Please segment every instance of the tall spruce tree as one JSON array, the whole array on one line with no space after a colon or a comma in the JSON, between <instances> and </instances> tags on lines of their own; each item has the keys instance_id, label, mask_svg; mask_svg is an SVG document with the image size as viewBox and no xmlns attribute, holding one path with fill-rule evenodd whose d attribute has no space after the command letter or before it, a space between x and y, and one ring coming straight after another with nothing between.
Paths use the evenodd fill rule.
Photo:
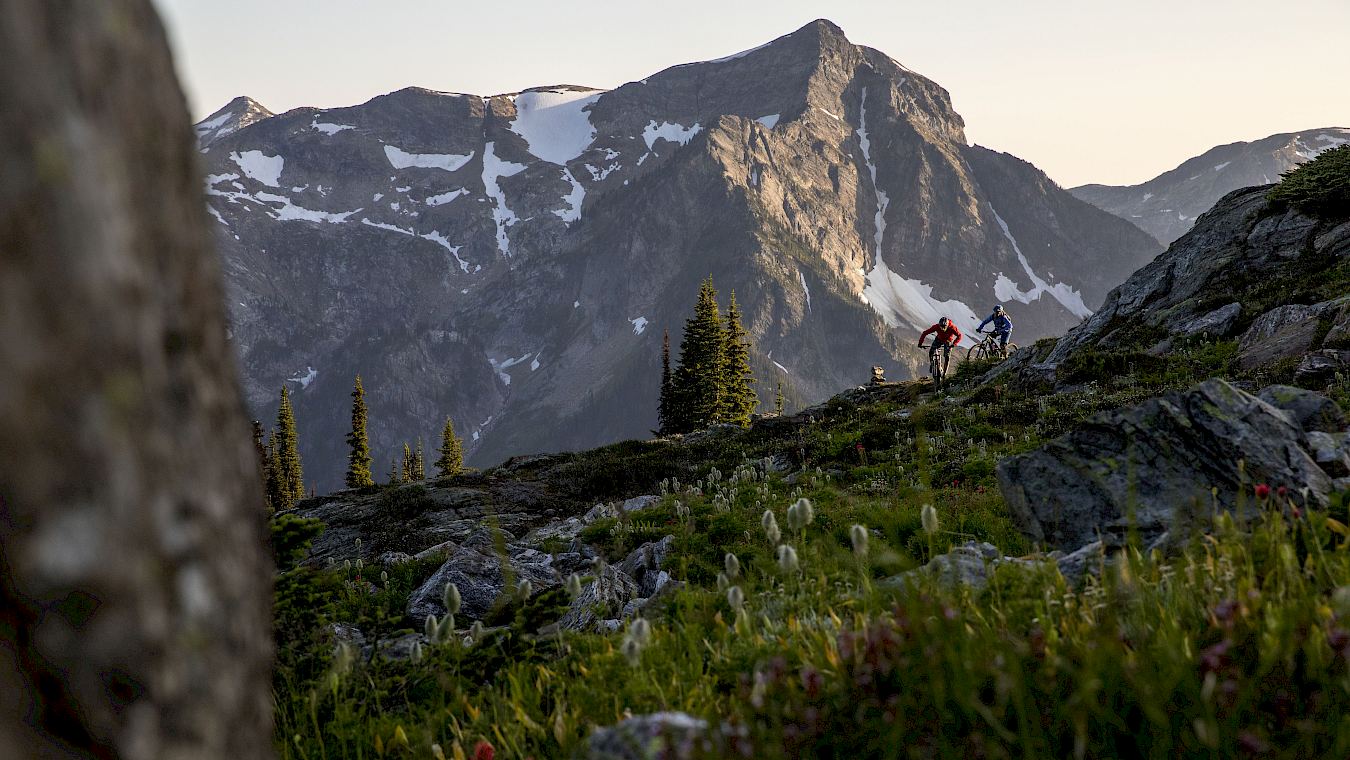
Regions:
<instances>
[{"instance_id":1,"label":"tall spruce tree","mask_svg":"<svg viewBox=\"0 0 1350 760\"><path fill-rule=\"evenodd\" d=\"M391 459L391 466L388 478L388 483L391 485L397 485L403 483L402 475L402 471L399 465L398 458Z\"/></svg>"},{"instance_id":2,"label":"tall spruce tree","mask_svg":"<svg viewBox=\"0 0 1350 760\"><path fill-rule=\"evenodd\" d=\"M302 466L298 449L298 435L295 417L287 388L283 384L277 416L276 440L277 444L277 455L276 459L282 504L277 507L284 510L305 497Z\"/></svg>"},{"instance_id":3,"label":"tall spruce tree","mask_svg":"<svg viewBox=\"0 0 1350 760\"><path fill-rule=\"evenodd\" d=\"M785 397L783 393L781 381L777 383L775 395L774 407L775 413L781 415L784 413L785 405Z\"/></svg>"},{"instance_id":4,"label":"tall spruce tree","mask_svg":"<svg viewBox=\"0 0 1350 760\"><path fill-rule=\"evenodd\" d=\"M403 445L403 452L401 464L401 473L403 482L410 482L414 480L413 475L413 456L411 448L409 444L405 442Z\"/></svg>"},{"instance_id":5,"label":"tall spruce tree","mask_svg":"<svg viewBox=\"0 0 1350 760\"><path fill-rule=\"evenodd\" d=\"M279 444L277 432L275 428L271 431L266 447L265 490L265 498L268 510L275 511L285 508L286 504L282 491L279 460Z\"/></svg>"},{"instance_id":6,"label":"tall spruce tree","mask_svg":"<svg viewBox=\"0 0 1350 760\"><path fill-rule=\"evenodd\" d=\"M447 418L443 429L440 456L434 464L440 471L440 477L449 477L459 474L462 470L463 460L462 443L455 433L452 420Z\"/></svg>"},{"instance_id":7,"label":"tall spruce tree","mask_svg":"<svg viewBox=\"0 0 1350 760\"><path fill-rule=\"evenodd\" d=\"M264 430L261 422L257 420L251 421L252 437L259 468L259 471L265 488L267 477L267 469L269 465L269 461L265 438Z\"/></svg>"},{"instance_id":8,"label":"tall spruce tree","mask_svg":"<svg viewBox=\"0 0 1350 760\"><path fill-rule=\"evenodd\" d=\"M672 432L672 418L675 410L674 387L671 366L669 330L663 330L662 357L662 369L660 391L658 406L658 433L663 435Z\"/></svg>"},{"instance_id":9,"label":"tall spruce tree","mask_svg":"<svg viewBox=\"0 0 1350 760\"><path fill-rule=\"evenodd\" d=\"M412 476L413 481L421 481L426 479L425 472L423 443L421 437L418 437L413 453Z\"/></svg>"},{"instance_id":10,"label":"tall spruce tree","mask_svg":"<svg viewBox=\"0 0 1350 760\"><path fill-rule=\"evenodd\" d=\"M759 403L753 386L755 382L750 364L750 347L747 333L742 324L734 290L730 293L728 310L725 316L723 334L725 344L722 371L722 386L720 394L720 411L718 421L744 427L750 423L750 417Z\"/></svg>"},{"instance_id":11,"label":"tall spruce tree","mask_svg":"<svg viewBox=\"0 0 1350 760\"><path fill-rule=\"evenodd\" d=\"M345 479L346 486L353 488L373 486L372 459L367 430L367 410L361 377L357 374L352 394L352 428L347 437L349 448L349 464Z\"/></svg>"},{"instance_id":12,"label":"tall spruce tree","mask_svg":"<svg viewBox=\"0 0 1350 760\"><path fill-rule=\"evenodd\" d=\"M672 417L673 432L686 432L704 428L719 421L722 405L720 396L723 384L725 344L713 280L710 275L701 285L693 316L686 323L682 337L679 363L674 379L675 412Z\"/></svg>"}]
</instances>

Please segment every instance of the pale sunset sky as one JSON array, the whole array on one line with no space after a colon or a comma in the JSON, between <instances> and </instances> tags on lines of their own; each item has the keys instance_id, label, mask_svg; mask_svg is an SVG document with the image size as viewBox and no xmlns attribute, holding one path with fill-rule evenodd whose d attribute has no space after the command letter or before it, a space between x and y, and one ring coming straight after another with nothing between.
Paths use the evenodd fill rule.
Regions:
<instances>
[{"instance_id":1,"label":"pale sunset sky","mask_svg":"<svg viewBox=\"0 0 1350 760\"><path fill-rule=\"evenodd\" d=\"M968 140L1030 160L1065 187L1091 182L1130 184L1144 181L1215 145L1305 129L1350 125L1349 0L1136 0L1106 3L1099 0L835 0L827 3L798 0L684 0L674 3L526 0L472 3L446 0L154 0L165 19L194 118L204 117L237 95L249 95L277 113L300 106L349 106L409 85L486 95L562 83L611 88L679 63L716 58L756 46L821 17L834 21L856 43L876 48L947 88L965 121Z\"/></svg>"}]
</instances>

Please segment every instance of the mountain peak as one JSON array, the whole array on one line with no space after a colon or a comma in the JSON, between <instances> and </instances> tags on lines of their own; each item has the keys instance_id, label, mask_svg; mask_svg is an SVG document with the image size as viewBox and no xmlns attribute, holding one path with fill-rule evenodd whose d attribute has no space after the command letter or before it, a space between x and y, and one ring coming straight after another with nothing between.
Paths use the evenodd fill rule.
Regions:
<instances>
[{"instance_id":1,"label":"mountain peak","mask_svg":"<svg viewBox=\"0 0 1350 760\"><path fill-rule=\"evenodd\" d=\"M234 98L227 104L196 124L194 128L198 137L199 147L205 149L216 141L253 123L272 117L274 113L250 97L241 95Z\"/></svg>"}]
</instances>

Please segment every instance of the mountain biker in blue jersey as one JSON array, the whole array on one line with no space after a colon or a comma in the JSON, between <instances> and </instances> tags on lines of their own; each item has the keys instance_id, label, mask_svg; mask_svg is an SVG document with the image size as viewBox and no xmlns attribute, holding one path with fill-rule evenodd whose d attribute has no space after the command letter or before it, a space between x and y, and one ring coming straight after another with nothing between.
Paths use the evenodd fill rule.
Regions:
<instances>
[{"instance_id":1,"label":"mountain biker in blue jersey","mask_svg":"<svg viewBox=\"0 0 1350 760\"><path fill-rule=\"evenodd\" d=\"M990 333L999 339L1001 349L1005 355L1013 325L1001 304L995 304L992 312L977 328L977 332L983 333L986 325L992 323L992 329Z\"/></svg>"}]
</instances>

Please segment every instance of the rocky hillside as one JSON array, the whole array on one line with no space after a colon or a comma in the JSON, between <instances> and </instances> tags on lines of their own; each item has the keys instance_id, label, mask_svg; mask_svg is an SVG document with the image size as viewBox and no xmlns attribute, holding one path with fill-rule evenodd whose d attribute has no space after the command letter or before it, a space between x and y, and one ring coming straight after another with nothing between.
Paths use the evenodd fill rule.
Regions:
<instances>
[{"instance_id":1,"label":"rocky hillside","mask_svg":"<svg viewBox=\"0 0 1350 760\"><path fill-rule=\"evenodd\" d=\"M446 414L454 417L477 464L525 451L573 449L644 435L654 426L661 330L679 333L701 278L711 273L723 293L734 288L756 345L753 360L764 399L780 381L794 407L822 400L852 383L862 367L884 364L895 378L910 372L914 334L945 312L967 328L996 301L1011 302L1021 339L1058 334L1091 313L1109 289L1157 253L1157 244L1131 226L1067 195L1033 167L1008 155L969 146L945 89L878 51L853 45L835 25L821 20L760 47L722 59L676 66L608 92L565 84L492 97L405 89L347 109L299 109L272 117L252 101L237 100L201 125L208 197L226 261L233 338L242 357L248 401L266 419L284 382L295 392L306 473L323 491L340 482L350 383L357 372L365 377L377 467L413 436L431 441Z\"/></svg>"},{"instance_id":2,"label":"rocky hillside","mask_svg":"<svg viewBox=\"0 0 1350 760\"><path fill-rule=\"evenodd\" d=\"M1260 140L1217 146L1142 184L1129 186L1085 185L1069 190L1074 196L1135 224L1166 246L1188 231L1199 216L1225 195L1237 189L1278 182L1281 174L1333 147L1350 143L1350 128L1326 128L1274 135Z\"/></svg>"}]
</instances>

